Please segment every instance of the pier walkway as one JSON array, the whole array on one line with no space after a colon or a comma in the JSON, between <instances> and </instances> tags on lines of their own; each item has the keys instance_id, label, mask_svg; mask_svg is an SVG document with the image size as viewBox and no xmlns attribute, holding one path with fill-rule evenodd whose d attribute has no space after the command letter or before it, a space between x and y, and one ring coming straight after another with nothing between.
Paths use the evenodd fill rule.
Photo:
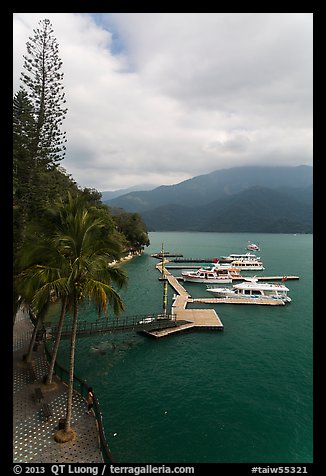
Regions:
<instances>
[{"instance_id":1,"label":"pier walkway","mask_svg":"<svg viewBox=\"0 0 326 476\"><path fill-rule=\"evenodd\" d=\"M257 275L255 276L258 281L280 281L295 280L299 280L299 276L295 275L285 275L279 276L281 275L273 276L261 276ZM167 264L166 266L165 264L165 269L169 270L170 269L175 270L190 269L199 269L203 266L197 265L192 266L184 265L171 265ZM237 277L233 277L232 280L235 281L243 281L246 277L250 277L248 276L241 276ZM181 277L173 277L178 280L183 280L183 278Z\"/></svg>"},{"instance_id":2,"label":"pier walkway","mask_svg":"<svg viewBox=\"0 0 326 476\"><path fill-rule=\"evenodd\" d=\"M226 297L224 298L209 297L207 298L194 298L189 300L189 302L193 303L216 304L238 304L261 305L285 305L285 302L279 299L264 299L260 298L258 299L241 297L241 298Z\"/></svg>"},{"instance_id":3,"label":"pier walkway","mask_svg":"<svg viewBox=\"0 0 326 476\"><path fill-rule=\"evenodd\" d=\"M124 316L116 318L102 319L95 321L78 321L76 333L78 337L86 336L91 334L108 333L116 331L134 330L139 331L148 330L153 328L157 329L162 328L172 327L176 326L175 320L171 314L145 314L147 315L129 316ZM71 323L63 326L61 337L63 338L71 335ZM46 334L49 336L55 335L58 331L58 325L52 325L46 328Z\"/></svg>"},{"instance_id":4,"label":"pier walkway","mask_svg":"<svg viewBox=\"0 0 326 476\"><path fill-rule=\"evenodd\" d=\"M58 428L59 419L64 418L66 411L66 385L54 376L54 380L56 384L52 390L45 390L45 385L42 384L44 375L47 373L48 367L43 344L33 354L32 366L30 369L22 359L27 352L33 327L27 313L20 310L17 314L13 334L13 463L99 463L103 462L102 454L100 449L97 422L94 414L86 415L86 400L77 392L73 393L72 427L77 433L76 440L62 444L55 442L53 435ZM37 386L41 388L44 396L44 400L50 407L53 415L50 419L45 420L40 404L35 397L35 390Z\"/></svg>"},{"instance_id":5,"label":"pier walkway","mask_svg":"<svg viewBox=\"0 0 326 476\"><path fill-rule=\"evenodd\" d=\"M165 269L164 274L165 278L177 293L174 297L171 312L176 326L164 329L156 329L145 331L145 333L156 338L163 337L183 331L192 329L213 330L223 330L223 325L215 310L209 309L186 309L188 303L191 299L191 297L185 289L169 271ZM162 263L156 264L156 268L162 275Z\"/></svg>"},{"instance_id":6,"label":"pier walkway","mask_svg":"<svg viewBox=\"0 0 326 476\"><path fill-rule=\"evenodd\" d=\"M200 266L176 265L169 265L169 259L164 259L164 268L161 262L157 264L156 268L161 274L160 280L167 280L177 293L174 297L171 312L176 324L175 328L156 330L155 329L146 331L147 334L156 337L163 337L183 330L195 328L200 329L223 329L223 325L215 310L207 309L187 309L187 305L196 303L207 304L237 304L260 305L286 305L282 300L261 299L257 300L253 299L236 299L231 297L223 298L210 297L198 298L193 298L180 283L181 278L173 276L168 269L196 268ZM300 278L297 276L290 275L288 276L255 276L259 280L283 280L294 280ZM234 280L243 280L244 276L239 278L234 278Z\"/></svg>"}]
</instances>

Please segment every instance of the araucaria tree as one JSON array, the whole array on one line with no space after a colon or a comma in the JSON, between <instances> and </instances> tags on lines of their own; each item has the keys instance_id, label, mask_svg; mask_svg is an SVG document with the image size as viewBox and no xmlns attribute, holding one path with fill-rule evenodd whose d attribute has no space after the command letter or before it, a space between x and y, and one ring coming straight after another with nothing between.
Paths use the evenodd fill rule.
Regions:
<instances>
[{"instance_id":1,"label":"araucaria tree","mask_svg":"<svg viewBox=\"0 0 326 476\"><path fill-rule=\"evenodd\" d=\"M26 225L35 215L39 214L43 207L51 204L59 192L57 182L62 175L58 167L65 154L65 134L62 130L63 121L67 111L63 82L62 63L58 53L58 44L53 34L53 30L49 20L45 19L39 22L39 26L27 43L27 52L24 59L20 90L14 95L13 109L13 188L15 255L24 240Z\"/></svg>"},{"instance_id":2,"label":"araucaria tree","mask_svg":"<svg viewBox=\"0 0 326 476\"><path fill-rule=\"evenodd\" d=\"M13 199L14 209L13 207L14 254L19 248L23 238L23 232L29 219L31 203L31 196L33 192L33 178L34 162L32 154L35 126L33 114L33 108L26 91L21 90L16 93L13 102Z\"/></svg>"},{"instance_id":3,"label":"araucaria tree","mask_svg":"<svg viewBox=\"0 0 326 476\"><path fill-rule=\"evenodd\" d=\"M62 62L59 57L57 40L53 35L52 25L48 19L44 19L39 22L39 28L33 31L35 37L30 37L27 43L27 55L24 56L24 66L25 72L22 72L21 79L27 89L29 98L33 107L35 126L35 132L33 148L33 155L38 165L48 167L58 164L59 161L63 159L65 152L65 133L61 129L63 121L67 112L63 82L63 73L61 72Z\"/></svg>"}]
</instances>

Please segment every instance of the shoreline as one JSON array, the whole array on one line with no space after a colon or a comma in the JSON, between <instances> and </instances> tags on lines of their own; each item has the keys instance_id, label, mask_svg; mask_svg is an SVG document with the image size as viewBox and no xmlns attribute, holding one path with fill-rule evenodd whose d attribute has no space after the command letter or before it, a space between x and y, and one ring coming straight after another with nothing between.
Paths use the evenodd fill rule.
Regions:
<instances>
[{"instance_id":1,"label":"shoreline","mask_svg":"<svg viewBox=\"0 0 326 476\"><path fill-rule=\"evenodd\" d=\"M114 260L110 263L109 264L110 267L117 266L127 263L127 262L136 257L141 255L144 252L139 252L132 254L134 253L128 252L130 253L126 256L118 260Z\"/></svg>"}]
</instances>

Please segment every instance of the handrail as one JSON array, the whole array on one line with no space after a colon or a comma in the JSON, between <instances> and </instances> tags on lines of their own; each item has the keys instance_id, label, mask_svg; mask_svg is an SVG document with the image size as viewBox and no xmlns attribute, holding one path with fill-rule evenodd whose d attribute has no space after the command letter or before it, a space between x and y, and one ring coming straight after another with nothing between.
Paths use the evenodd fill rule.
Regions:
<instances>
[{"instance_id":1,"label":"handrail","mask_svg":"<svg viewBox=\"0 0 326 476\"><path fill-rule=\"evenodd\" d=\"M100 330L104 331L105 329L120 330L131 328L150 328L161 324L166 326L169 319L170 323L170 326L177 325L175 321L175 316L169 314L165 316L159 315L147 315L129 316L124 316L124 323L121 327L121 319L110 322L111 326L108 326L108 322L95 322L79 321L77 325L77 331L85 331L89 330L88 325L95 333L101 323ZM95 393L94 396L94 411L98 425L98 431L100 442L100 448L105 463L114 463L114 461L105 436L102 413L100 409L100 405ZM74 374L74 389L86 399L89 387L86 381ZM56 360L54 368L54 372L61 381L69 381L69 371ZM52 354L44 339L44 347L46 356L50 361ZM139 324L139 320L151 318L154 318L153 322ZM51 330L54 334L57 330L57 327L53 326ZM69 323L65 327L66 333L68 331ZM64 337L65 332L63 328L61 336ZM33 313L30 314L34 317Z\"/></svg>"},{"instance_id":2,"label":"handrail","mask_svg":"<svg viewBox=\"0 0 326 476\"><path fill-rule=\"evenodd\" d=\"M175 321L174 316L170 314L165 316L154 314L151 315L147 314L146 315L130 316L124 316L118 319L91 321L79 321L77 324L77 334L82 333L90 333L103 332L133 329L145 329L154 328L169 327L177 324ZM61 336L65 337L71 333L71 323L66 323L62 330ZM48 326L48 331L54 334L58 331L58 325Z\"/></svg>"},{"instance_id":3,"label":"handrail","mask_svg":"<svg viewBox=\"0 0 326 476\"><path fill-rule=\"evenodd\" d=\"M104 431L103 420L99 402L95 394L94 395L94 407L93 407L95 415L98 425L98 430L100 441L100 449L105 463L114 463L114 461L111 452L107 443ZM79 393L86 399L88 392L89 387L86 381L82 379L76 375L74 375L74 389ZM67 369L60 364L56 361L54 370L55 374L59 377L61 381L65 381L68 382L69 378L69 373ZM48 359L50 359L52 354L47 345L45 341L44 344L45 353Z\"/></svg>"}]
</instances>

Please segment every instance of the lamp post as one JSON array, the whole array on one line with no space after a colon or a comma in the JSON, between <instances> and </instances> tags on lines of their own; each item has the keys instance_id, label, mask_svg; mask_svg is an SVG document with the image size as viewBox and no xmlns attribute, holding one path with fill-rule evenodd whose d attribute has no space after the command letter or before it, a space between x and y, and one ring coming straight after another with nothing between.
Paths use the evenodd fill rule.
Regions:
<instances>
[{"instance_id":1,"label":"lamp post","mask_svg":"<svg viewBox=\"0 0 326 476\"><path fill-rule=\"evenodd\" d=\"M162 254L161 252L162 258L162 267L163 287L163 317L166 317L167 313L167 297L168 283L165 275L164 256L164 246L162 242Z\"/></svg>"}]
</instances>

